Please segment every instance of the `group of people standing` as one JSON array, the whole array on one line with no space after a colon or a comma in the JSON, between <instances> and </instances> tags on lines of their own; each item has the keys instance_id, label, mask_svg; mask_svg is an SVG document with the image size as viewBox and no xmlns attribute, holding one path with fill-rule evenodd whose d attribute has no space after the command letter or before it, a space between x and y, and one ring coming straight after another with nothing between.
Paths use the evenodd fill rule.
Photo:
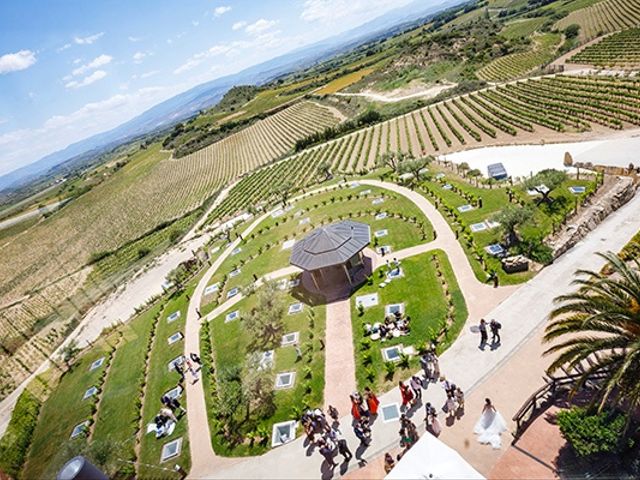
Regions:
<instances>
[{"instance_id":1,"label":"group of people standing","mask_svg":"<svg viewBox=\"0 0 640 480\"><path fill-rule=\"evenodd\" d=\"M329 405L329 414L332 419L330 424L324 413L321 409L309 410L302 415L301 421L309 442L317 447L319 452L325 459L330 468L334 468L338 465L335 461L335 457L338 453L344 458L344 462L347 463L354 457L348 446L348 444L339 427L338 414L337 410L333 407Z\"/></svg>"},{"instance_id":2,"label":"group of people standing","mask_svg":"<svg viewBox=\"0 0 640 480\"><path fill-rule=\"evenodd\" d=\"M501 343L500 331L503 326L493 318L488 324L485 319L481 319L478 328L481 338L480 345L480 349L484 349L484 348L488 342L488 334L487 325L492 335L491 343L495 346Z\"/></svg>"},{"instance_id":3,"label":"group of people standing","mask_svg":"<svg viewBox=\"0 0 640 480\"><path fill-rule=\"evenodd\" d=\"M185 378L185 371L189 372L192 378L192 383L195 384L199 379L199 372L201 369L201 359L197 354L193 352L189 354L189 357L181 356L181 362L176 362L174 366L175 371L180 375L180 382L182 383Z\"/></svg>"}]
</instances>

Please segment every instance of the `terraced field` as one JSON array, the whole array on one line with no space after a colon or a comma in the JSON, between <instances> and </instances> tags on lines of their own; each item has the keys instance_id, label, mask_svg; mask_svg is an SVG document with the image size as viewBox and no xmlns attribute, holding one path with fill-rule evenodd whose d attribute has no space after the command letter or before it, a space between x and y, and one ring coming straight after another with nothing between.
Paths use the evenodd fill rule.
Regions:
<instances>
[{"instance_id":1,"label":"terraced field","mask_svg":"<svg viewBox=\"0 0 640 480\"><path fill-rule=\"evenodd\" d=\"M488 144L512 143L523 137L524 141L567 133L585 132L594 129L609 129L618 130L640 125L640 81L632 79L620 79L593 77L550 76L539 79L519 82L485 90L437 104L373 126L313 148L257 171L241 180L212 214L212 218L225 217L252 205L277 199L277 189L288 182L294 188L302 188L323 179L319 166L329 163L333 174L368 171L373 168L379 155L388 151L403 150L417 156L441 154Z\"/></svg>"},{"instance_id":2,"label":"terraced field","mask_svg":"<svg viewBox=\"0 0 640 480\"><path fill-rule=\"evenodd\" d=\"M586 48L571 58L568 63L588 64L605 67L637 67L640 63L640 28L633 28L607 37L601 41Z\"/></svg>"},{"instance_id":3,"label":"terraced field","mask_svg":"<svg viewBox=\"0 0 640 480\"><path fill-rule=\"evenodd\" d=\"M596 37L603 34L625 29L635 27L640 25L640 0L604 0L591 6L574 11L567 16L556 23L556 27L561 30L572 24L577 24L581 26L579 35L581 40L585 41Z\"/></svg>"},{"instance_id":4,"label":"terraced field","mask_svg":"<svg viewBox=\"0 0 640 480\"><path fill-rule=\"evenodd\" d=\"M112 251L136 239L168 220L175 219L197 208L226 184L243 174L280 157L290 151L297 140L313 132L335 124L339 121L330 110L311 102L301 102L275 114L192 155L176 160L156 145L135 154L126 166L89 192L63 208L60 212L35 226L21 236L20 240L4 245L0 259L0 295L4 305L17 304L0 312L0 335L31 336L30 329L42 318L50 314L81 285L86 276L79 278L81 269L95 253ZM62 333L61 329L48 339L40 339L34 347L37 354L30 349L25 354L27 358L36 359L47 355ZM18 376L23 375L28 366L18 359L11 369ZM60 278L70 278L69 285L57 283ZM2 376L0 383L10 382Z\"/></svg>"},{"instance_id":5,"label":"terraced field","mask_svg":"<svg viewBox=\"0 0 640 480\"><path fill-rule=\"evenodd\" d=\"M536 18L517 20L507 24L502 30L500 34L506 38L512 39L526 37L533 34L536 31L543 25L546 20L543 16L539 18Z\"/></svg>"},{"instance_id":6,"label":"terraced field","mask_svg":"<svg viewBox=\"0 0 640 480\"><path fill-rule=\"evenodd\" d=\"M478 71L477 76L481 79L490 82L503 82L523 77L537 68L552 60L559 44L561 39L560 35L556 34L544 34L546 35L537 36L531 50L507 55L496 59Z\"/></svg>"}]
</instances>

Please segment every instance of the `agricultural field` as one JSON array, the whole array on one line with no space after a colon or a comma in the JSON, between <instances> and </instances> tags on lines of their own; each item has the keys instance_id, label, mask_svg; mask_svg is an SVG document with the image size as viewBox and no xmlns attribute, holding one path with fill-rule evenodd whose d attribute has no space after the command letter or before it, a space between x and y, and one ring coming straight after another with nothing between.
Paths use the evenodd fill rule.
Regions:
<instances>
[{"instance_id":1,"label":"agricultural field","mask_svg":"<svg viewBox=\"0 0 640 480\"><path fill-rule=\"evenodd\" d=\"M23 295L37 291L23 309L20 302L14 308L24 320L14 321L12 327L5 325L14 310L2 312L1 330L16 328L23 333L28 332L35 322L55 308L60 295L64 299L82 284L77 277L79 271L96 256L102 257L143 236L166 221L175 219L198 208L229 181L289 152L296 140L316 131L335 124L339 121L330 110L312 102L302 102L275 114L203 150L176 161L156 144L138 152L127 164L108 179L46 220L21 235L19 242L10 242L4 246L0 266L3 272L0 294L5 305L24 300ZM59 278L76 278L71 290L55 285ZM111 273L126 262L123 256L115 264L104 265L103 273ZM126 257L134 257L151 246L140 245ZM58 296L43 295L51 291Z\"/></svg>"},{"instance_id":2,"label":"agricultural field","mask_svg":"<svg viewBox=\"0 0 640 480\"><path fill-rule=\"evenodd\" d=\"M632 68L640 66L640 28L636 28L620 32L607 37L595 44L589 46L574 56L568 61L569 63L588 64L603 67L613 67Z\"/></svg>"},{"instance_id":3,"label":"agricultural field","mask_svg":"<svg viewBox=\"0 0 640 480\"><path fill-rule=\"evenodd\" d=\"M326 166L334 175L368 172L376 167L376 160L381 153L400 150L411 153L415 156L440 155L470 147L500 144L553 138L558 139L565 135L596 131L620 130L640 125L639 106L640 83L636 80L593 77L550 76L539 79L523 81L483 90L430 106L356 132L307 150L248 175L232 188L228 196L212 213L210 220L225 217L265 201L275 201L282 186L295 190L302 189L326 178Z\"/></svg>"},{"instance_id":4,"label":"agricultural field","mask_svg":"<svg viewBox=\"0 0 640 480\"><path fill-rule=\"evenodd\" d=\"M556 23L558 29L563 30L570 25L577 24L581 27L579 34L579 38L583 41L589 40L601 35L625 29L636 27L640 25L640 0L604 0L574 11Z\"/></svg>"},{"instance_id":5,"label":"agricultural field","mask_svg":"<svg viewBox=\"0 0 640 480\"><path fill-rule=\"evenodd\" d=\"M541 17L537 18L523 19L516 20L505 25L503 29L500 31L500 35L509 39L514 39L527 37L535 33L545 22L547 18Z\"/></svg>"},{"instance_id":6,"label":"agricultural field","mask_svg":"<svg viewBox=\"0 0 640 480\"><path fill-rule=\"evenodd\" d=\"M534 37L532 46L530 50L525 52L515 53L498 58L479 70L477 73L478 78L490 82L503 82L523 77L552 60L560 42L561 38L559 34L543 34Z\"/></svg>"},{"instance_id":7,"label":"agricultural field","mask_svg":"<svg viewBox=\"0 0 640 480\"><path fill-rule=\"evenodd\" d=\"M384 189L369 187L351 188L347 186L342 186L295 202L290 210L280 212L275 218L269 217L260 224L255 232L241 242L237 252L226 259L220 266L217 273L210 280L209 285L217 285L217 290L204 297L201 312L206 314L226 300L229 291L235 288L242 290L254 282L255 278L288 266L293 242L319 226L348 218L371 225L371 231L387 230L388 234L380 239L373 237L371 246L385 245L396 251L423 243L433 238L433 228L417 207L403 197L392 194ZM385 218L375 218L380 212L385 212ZM263 255L268 250L271 255ZM230 274L237 270L237 274Z\"/></svg>"},{"instance_id":8,"label":"agricultural field","mask_svg":"<svg viewBox=\"0 0 640 480\"><path fill-rule=\"evenodd\" d=\"M359 81L371 73L375 70L373 67L368 67L345 75L330 82L320 89L314 92L316 95L332 94L338 92Z\"/></svg>"}]
</instances>

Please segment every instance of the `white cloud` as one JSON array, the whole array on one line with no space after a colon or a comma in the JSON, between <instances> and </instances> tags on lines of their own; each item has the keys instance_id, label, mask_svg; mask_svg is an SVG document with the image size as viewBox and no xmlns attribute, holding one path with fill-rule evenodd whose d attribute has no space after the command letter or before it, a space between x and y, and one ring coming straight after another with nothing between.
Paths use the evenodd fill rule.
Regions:
<instances>
[{"instance_id":1,"label":"white cloud","mask_svg":"<svg viewBox=\"0 0 640 480\"><path fill-rule=\"evenodd\" d=\"M15 53L11 53L0 56L0 75L12 72L24 70L35 64L37 60L34 52L29 50L22 50Z\"/></svg>"},{"instance_id":2,"label":"white cloud","mask_svg":"<svg viewBox=\"0 0 640 480\"><path fill-rule=\"evenodd\" d=\"M59 53L65 50L66 50L71 47L71 43L67 43L60 47L55 50Z\"/></svg>"},{"instance_id":3,"label":"white cloud","mask_svg":"<svg viewBox=\"0 0 640 480\"><path fill-rule=\"evenodd\" d=\"M90 75L86 77L79 81L74 80L67 83L65 85L66 88L75 89L84 87L92 84L106 77L108 73L103 70L96 70Z\"/></svg>"},{"instance_id":4,"label":"white cloud","mask_svg":"<svg viewBox=\"0 0 640 480\"><path fill-rule=\"evenodd\" d=\"M72 63L75 65L80 63L82 60L79 58L75 58L77 59L74 59Z\"/></svg>"},{"instance_id":5,"label":"white cloud","mask_svg":"<svg viewBox=\"0 0 640 480\"><path fill-rule=\"evenodd\" d=\"M278 23L274 20L268 20L261 18L255 22L246 26L245 30L248 34L253 35L258 35L270 29Z\"/></svg>"},{"instance_id":6,"label":"white cloud","mask_svg":"<svg viewBox=\"0 0 640 480\"><path fill-rule=\"evenodd\" d=\"M305 0L301 15L301 19L310 22L318 21L329 24L331 23L335 24L336 19L341 19L347 28L355 25L348 20L357 20L357 24L361 24L366 21L370 20L394 8L407 4L412 0Z\"/></svg>"},{"instance_id":7,"label":"white cloud","mask_svg":"<svg viewBox=\"0 0 640 480\"><path fill-rule=\"evenodd\" d=\"M90 62L79 67L73 70L71 73L73 76L77 76L82 75L90 71L106 65L110 63L113 59L113 57L109 55L102 54L95 58Z\"/></svg>"},{"instance_id":8,"label":"white cloud","mask_svg":"<svg viewBox=\"0 0 640 480\"><path fill-rule=\"evenodd\" d=\"M2 125L8 122L9 120L5 118L0 117L0 125Z\"/></svg>"},{"instance_id":9,"label":"white cloud","mask_svg":"<svg viewBox=\"0 0 640 480\"><path fill-rule=\"evenodd\" d=\"M52 116L37 128L15 130L0 135L0 174L13 170L89 136L114 128L155 104L180 92L181 86L170 87L150 87L132 92L119 93L102 101L89 103L73 112L63 115Z\"/></svg>"},{"instance_id":10,"label":"white cloud","mask_svg":"<svg viewBox=\"0 0 640 480\"><path fill-rule=\"evenodd\" d=\"M147 55L147 53L143 52L136 52L132 57L134 63L138 64L142 62Z\"/></svg>"},{"instance_id":11,"label":"white cloud","mask_svg":"<svg viewBox=\"0 0 640 480\"><path fill-rule=\"evenodd\" d=\"M133 43L135 43L141 41L142 39L141 37L129 36L128 35L128 40Z\"/></svg>"},{"instance_id":12,"label":"white cloud","mask_svg":"<svg viewBox=\"0 0 640 480\"><path fill-rule=\"evenodd\" d=\"M214 17L219 17L232 10L232 6L218 6L213 10Z\"/></svg>"},{"instance_id":13,"label":"white cloud","mask_svg":"<svg viewBox=\"0 0 640 480\"><path fill-rule=\"evenodd\" d=\"M104 31L96 34L85 37L74 37L74 41L76 44L83 45L89 45L94 43L104 35Z\"/></svg>"},{"instance_id":14,"label":"white cloud","mask_svg":"<svg viewBox=\"0 0 640 480\"><path fill-rule=\"evenodd\" d=\"M237 21L239 22L235 22L232 26L232 30L236 31L241 29L245 27L247 24L247 22L245 21Z\"/></svg>"},{"instance_id":15,"label":"white cloud","mask_svg":"<svg viewBox=\"0 0 640 480\"><path fill-rule=\"evenodd\" d=\"M142 74L139 77L142 79L148 78L156 75L161 72L158 70L152 70L154 71L149 71Z\"/></svg>"},{"instance_id":16,"label":"white cloud","mask_svg":"<svg viewBox=\"0 0 640 480\"><path fill-rule=\"evenodd\" d=\"M199 26L200 22L196 20L194 20L191 22L194 27L195 27Z\"/></svg>"}]
</instances>

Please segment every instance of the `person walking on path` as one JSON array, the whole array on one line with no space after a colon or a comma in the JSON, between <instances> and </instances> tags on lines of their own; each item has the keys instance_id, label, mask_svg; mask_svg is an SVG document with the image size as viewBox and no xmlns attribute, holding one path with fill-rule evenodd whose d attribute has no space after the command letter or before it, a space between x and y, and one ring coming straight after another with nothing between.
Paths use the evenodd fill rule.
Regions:
<instances>
[{"instance_id":1,"label":"person walking on path","mask_svg":"<svg viewBox=\"0 0 640 480\"><path fill-rule=\"evenodd\" d=\"M431 360L433 367L432 377L434 382L439 378L440 378L440 371L439 360L435 352L431 352Z\"/></svg>"},{"instance_id":2,"label":"person walking on path","mask_svg":"<svg viewBox=\"0 0 640 480\"><path fill-rule=\"evenodd\" d=\"M341 434L338 430L333 430L336 432L337 444L339 454L343 456L345 462L349 462L353 457L353 455L349 448L346 440Z\"/></svg>"},{"instance_id":3,"label":"person walking on path","mask_svg":"<svg viewBox=\"0 0 640 480\"><path fill-rule=\"evenodd\" d=\"M420 364L424 374L425 381L429 382L432 376L432 362L430 357L430 352L425 352L420 358Z\"/></svg>"},{"instance_id":4,"label":"person walking on path","mask_svg":"<svg viewBox=\"0 0 640 480\"><path fill-rule=\"evenodd\" d=\"M386 452L385 455L384 463L384 467L386 474L389 474L394 467L395 466L395 462L393 458L390 453Z\"/></svg>"},{"instance_id":5,"label":"person walking on path","mask_svg":"<svg viewBox=\"0 0 640 480\"><path fill-rule=\"evenodd\" d=\"M500 334L501 324L494 319L493 318L490 322L490 328L492 335L492 344L499 344L501 343L501 339Z\"/></svg>"},{"instance_id":6,"label":"person walking on path","mask_svg":"<svg viewBox=\"0 0 640 480\"><path fill-rule=\"evenodd\" d=\"M460 387L457 387L456 391L455 392L455 399L457 404L457 408L460 413L464 413L465 400L464 393Z\"/></svg>"},{"instance_id":7,"label":"person walking on path","mask_svg":"<svg viewBox=\"0 0 640 480\"><path fill-rule=\"evenodd\" d=\"M365 387L365 397L369 412L371 416L377 416L377 413L380 402L376 395L373 393L369 387Z\"/></svg>"},{"instance_id":8,"label":"person walking on path","mask_svg":"<svg viewBox=\"0 0 640 480\"><path fill-rule=\"evenodd\" d=\"M360 441L361 445L368 446L370 442L370 439L365 430L363 427L362 423L358 421L354 424L353 428L354 434Z\"/></svg>"},{"instance_id":9,"label":"person walking on path","mask_svg":"<svg viewBox=\"0 0 640 480\"><path fill-rule=\"evenodd\" d=\"M339 425L339 412L334 406L330 405L328 407L328 412L330 417L332 418L334 425Z\"/></svg>"},{"instance_id":10,"label":"person walking on path","mask_svg":"<svg viewBox=\"0 0 640 480\"><path fill-rule=\"evenodd\" d=\"M338 465L334 460L333 455L333 451L322 439L321 441L321 445L319 449L320 454L324 457L326 461L332 469L336 467Z\"/></svg>"},{"instance_id":11,"label":"person walking on path","mask_svg":"<svg viewBox=\"0 0 640 480\"><path fill-rule=\"evenodd\" d=\"M442 428L440 423L437 417L437 413L434 407L428 402L425 406L425 419L426 429L432 433L436 437L440 435Z\"/></svg>"},{"instance_id":12,"label":"person walking on path","mask_svg":"<svg viewBox=\"0 0 640 480\"><path fill-rule=\"evenodd\" d=\"M399 387L402 399L402 407L407 408L412 402L413 398L413 394L409 386L405 385L402 381L399 381Z\"/></svg>"},{"instance_id":13,"label":"person walking on path","mask_svg":"<svg viewBox=\"0 0 640 480\"><path fill-rule=\"evenodd\" d=\"M487 344L488 338L486 321L483 319L480 320L479 329L481 337L480 347L480 349L484 349L485 345Z\"/></svg>"},{"instance_id":14,"label":"person walking on path","mask_svg":"<svg viewBox=\"0 0 640 480\"><path fill-rule=\"evenodd\" d=\"M410 378L410 385L415 398L414 403L422 400L422 396L423 383L422 380L419 376L415 375Z\"/></svg>"},{"instance_id":15,"label":"person walking on path","mask_svg":"<svg viewBox=\"0 0 640 480\"><path fill-rule=\"evenodd\" d=\"M495 449L499 449L501 446L501 434L507 430L506 422L494 406L489 398L486 398L481 417L476 424L474 428L474 433L478 435L477 439L480 444L489 444Z\"/></svg>"},{"instance_id":16,"label":"person walking on path","mask_svg":"<svg viewBox=\"0 0 640 480\"><path fill-rule=\"evenodd\" d=\"M354 420L358 421L361 419L360 406L355 396L354 395L350 395L351 405L352 403L351 409L351 413Z\"/></svg>"}]
</instances>

